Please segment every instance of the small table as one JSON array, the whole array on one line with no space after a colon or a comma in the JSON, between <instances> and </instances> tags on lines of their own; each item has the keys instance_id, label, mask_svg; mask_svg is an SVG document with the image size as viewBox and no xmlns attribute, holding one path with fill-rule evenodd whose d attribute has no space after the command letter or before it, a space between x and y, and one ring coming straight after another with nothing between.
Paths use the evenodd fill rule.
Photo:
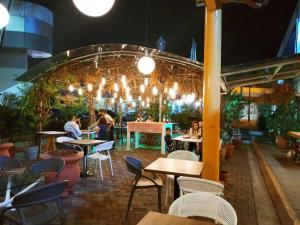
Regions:
<instances>
[{"instance_id":1,"label":"small table","mask_svg":"<svg viewBox=\"0 0 300 225\"><path fill-rule=\"evenodd\" d=\"M46 147L46 152L50 150L55 150L54 137L61 136L66 134L66 132L58 131L40 131L42 132L37 132L37 133L39 136L39 155L41 152L41 136L46 136L48 137L48 141Z\"/></svg>"},{"instance_id":2,"label":"small table","mask_svg":"<svg viewBox=\"0 0 300 225\"><path fill-rule=\"evenodd\" d=\"M298 157L298 154L300 154L300 143L296 141L299 140L300 140L300 132L296 132L292 131L288 132L288 134L291 138L292 136L292 159L295 161L297 161Z\"/></svg>"},{"instance_id":3,"label":"small table","mask_svg":"<svg viewBox=\"0 0 300 225\"><path fill-rule=\"evenodd\" d=\"M171 139L177 141L182 144L181 145L180 147L183 149L184 149L184 142L188 142L197 143L199 144L202 143L202 138L197 138L199 139L193 138L186 138L183 136L179 136Z\"/></svg>"},{"instance_id":4,"label":"small table","mask_svg":"<svg viewBox=\"0 0 300 225\"><path fill-rule=\"evenodd\" d=\"M107 141L101 140L96 140L86 139L82 139L80 140L76 140L63 142L65 143L73 145L78 145L83 146L84 151L83 164L83 176L87 176L87 157L89 150L89 149L91 146L95 146L105 142Z\"/></svg>"},{"instance_id":5,"label":"small table","mask_svg":"<svg viewBox=\"0 0 300 225\"><path fill-rule=\"evenodd\" d=\"M137 225L158 225L156 224L165 225L212 225L215 223L209 222L207 222L199 220L182 217L178 217L176 216L155 212L149 211L146 216L142 218Z\"/></svg>"},{"instance_id":6,"label":"small table","mask_svg":"<svg viewBox=\"0 0 300 225\"><path fill-rule=\"evenodd\" d=\"M205 163L204 162L200 162L185 160L176 159L164 158L159 158L153 162L144 169L146 171L158 173L174 175L174 200L178 198L179 196L179 186L177 182L178 175L179 176L183 176L200 178L200 176L204 167Z\"/></svg>"}]
</instances>

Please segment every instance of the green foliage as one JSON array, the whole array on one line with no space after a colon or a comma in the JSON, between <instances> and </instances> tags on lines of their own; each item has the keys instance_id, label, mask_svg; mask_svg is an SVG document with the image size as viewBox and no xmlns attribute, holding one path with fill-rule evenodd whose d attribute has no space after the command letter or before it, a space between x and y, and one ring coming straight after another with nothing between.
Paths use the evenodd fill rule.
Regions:
<instances>
[{"instance_id":1,"label":"green foliage","mask_svg":"<svg viewBox=\"0 0 300 225\"><path fill-rule=\"evenodd\" d=\"M88 112L88 108L86 103L85 103L83 95L78 97L73 97L73 99L72 101L68 101L68 103L63 102L59 102L56 107L60 112L60 119L67 121L69 116L71 115L75 115L77 116L85 114Z\"/></svg>"},{"instance_id":2,"label":"green foliage","mask_svg":"<svg viewBox=\"0 0 300 225\"><path fill-rule=\"evenodd\" d=\"M18 98L15 94L5 93L4 91L0 104L0 137L3 138L8 138L9 141L14 141L16 135L20 132L22 124L20 120L21 120L21 116L17 107L18 103Z\"/></svg>"},{"instance_id":3,"label":"green foliage","mask_svg":"<svg viewBox=\"0 0 300 225\"><path fill-rule=\"evenodd\" d=\"M273 137L278 136L287 136L287 132L290 131L300 131L300 106L299 101L298 103L295 97L288 102L276 105L273 105L269 103L259 105L259 112L261 116L261 117L265 118L266 128L269 135Z\"/></svg>"},{"instance_id":4,"label":"green foliage","mask_svg":"<svg viewBox=\"0 0 300 225\"><path fill-rule=\"evenodd\" d=\"M186 105L183 105L180 112L176 114L172 115L172 121L178 123L181 129L187 129L191 127L192 121L191 115L192 115L194 111L193 108L188 105L184 104ZM200 112L199 113L200 115Z\"/></svg>"},{"instance_id":5,"label":"green foliage","mask_svg":"<svg viewBox=\"0 0 300 225\"><path fill-rule=\"evenodd\" d=\"M156 99L150 103L150 105L145 111L146 114L151 116L154 120L155 121L159 121L159 101L156 97ZM162 119L165 114L166 119L171 117L171 108L168 103L167 101L165 105L164 103L162 106Z\"/></svg>"}]
</instances>

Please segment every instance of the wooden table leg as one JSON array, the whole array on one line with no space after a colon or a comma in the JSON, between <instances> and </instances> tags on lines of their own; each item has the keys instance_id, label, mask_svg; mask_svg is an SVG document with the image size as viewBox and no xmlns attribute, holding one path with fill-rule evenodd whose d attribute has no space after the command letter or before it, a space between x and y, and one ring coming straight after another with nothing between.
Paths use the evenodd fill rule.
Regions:
<instances>
[{"instance_id":1,"label":"wooden table leg","mask_svg":"<svg viewBox=\"0 0 300 225\"><path fill-rule=\"evenodd\" d=\"M46 147L46 152L52 150L54 150L54 141L53 136L48 136L48 141Z\"/></svg>"},{"instance_id":2,"label":"wooden table leg","mask_svg":"<svg viewBox=\"0 0 300 225\"><path fill-rule=\"evenodd\" d=\"M130 132L131 131L127 130L127 149L129 152L130 148Z\"/></svg>"}]
</instances>

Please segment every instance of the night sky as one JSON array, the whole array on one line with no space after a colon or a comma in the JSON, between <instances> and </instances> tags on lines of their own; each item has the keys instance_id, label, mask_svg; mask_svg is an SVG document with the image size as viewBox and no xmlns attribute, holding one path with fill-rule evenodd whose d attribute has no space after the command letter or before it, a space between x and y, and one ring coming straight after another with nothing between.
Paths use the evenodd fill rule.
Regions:
<instances>
[{"instance_id":1,"label":"night sky","mask_svg":"<svg viewBox=\"0 0 300 225\"><path fill-rule=\"evenodd\" d=\"M80 13L73 4L72 0L34 0L32 1L50 9L54 14L54 55L65 50L85 46L90 44L105 43L126 43L146 46L146 13L148 9L148 47L156 48L155 41L162 35L166 41L166 51L189 57L192 40L194 36L198 46L197 56L199 61L203 61L204 13L204 8L195 7L195 0L148 0L148 5L146 0L116 0L115 4L111 11L104 16L96 18L88 17ZM269 58L276 57L279 48L292 16L297 0L270 0L268 5L260 9L255 10L245 5L235 4L223 5L222 58L222 65L229 65L242 63Z\"/></svg>"}]
</instances>

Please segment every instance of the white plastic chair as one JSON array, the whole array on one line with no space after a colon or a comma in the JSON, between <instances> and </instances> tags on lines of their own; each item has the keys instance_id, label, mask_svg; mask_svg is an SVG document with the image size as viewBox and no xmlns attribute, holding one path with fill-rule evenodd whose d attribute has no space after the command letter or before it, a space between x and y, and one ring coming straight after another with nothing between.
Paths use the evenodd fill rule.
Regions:
<instances>
[{"instance_id":1,"label":"white plastic chair","mask_svg":"<svg viewBox=\"0 0 300 225\"><path fill-rule=\"evenodd\" d=\"M235 211L231 204L224 199L218 196L209 193L200 192L196 193L191 193L184 195L177 199L173 202L169 209L169 214L172 215L182 217L187 217L198 216L212 219L224 225L237 225L237 216Z\"/></svg>"},{"instance_id":2,"label":"white plastic chair","mask_svg":"<svg viewBox=\"0 0 300 225\"><path fill-rule=\"evenodd\" d=\"M204 192L213 194L221 197L225 194L223 193L224 189L224 185L218 182L213 181L204 179L187 177L178 177L177 180L178 183L182 194L192 193L197 192Z\"/></svg>"},{"instance_id":3,"label":"white plastic chair","mask_svg":"<svg viewBox=\"0 0 300 225\"><path fill-rule=\"evenodd\" d=\"M198 156L194 153L189 151L183 150L179 150L172 152L169 154L168 154L167 158L175 159L179 159L193 161L199 161L199 160ZM172 181L174 181L174 176L172 175L167 175L166 180L166 193L165 202L165 206L167 206L169 197L170 197L171 193Z\"/></svg>"},{"instance_id":4,"label":"white plastic chair","mask_svg":"<svg viewBox=\"0 0 300 225\"><path fill-rule=\"evenodd\" d=\"M102 182L103 180L103 175L101 161L108 160L109 160L110 164L110 167L112 176L114 176L114 174L112 166L112 162L109 150L111 150L113 147L114 141L111 141L98 145L95 147L96 153L88 155L87 158L89 159L96 160L95 173L96 173L97 164L97 160L99 162L99 166L101 177ZM106 152L108 154L102 154L102 152Z\"/></svg>"},{"instance_id":5,"label":"white plastic chair","mask_svg":"<svg viewBox=\"0 0 300 225\"><path fill-rule=\"evenodd\" d=\"M70 141L74 141L75 139L70 137L62 136L60 138L59 136L56 140L57 142L62 143ZM71 145L74 147L80 150L81 151L83 151L83 148L81 146L77 145Z\"/></svg>"}]
</instances>

